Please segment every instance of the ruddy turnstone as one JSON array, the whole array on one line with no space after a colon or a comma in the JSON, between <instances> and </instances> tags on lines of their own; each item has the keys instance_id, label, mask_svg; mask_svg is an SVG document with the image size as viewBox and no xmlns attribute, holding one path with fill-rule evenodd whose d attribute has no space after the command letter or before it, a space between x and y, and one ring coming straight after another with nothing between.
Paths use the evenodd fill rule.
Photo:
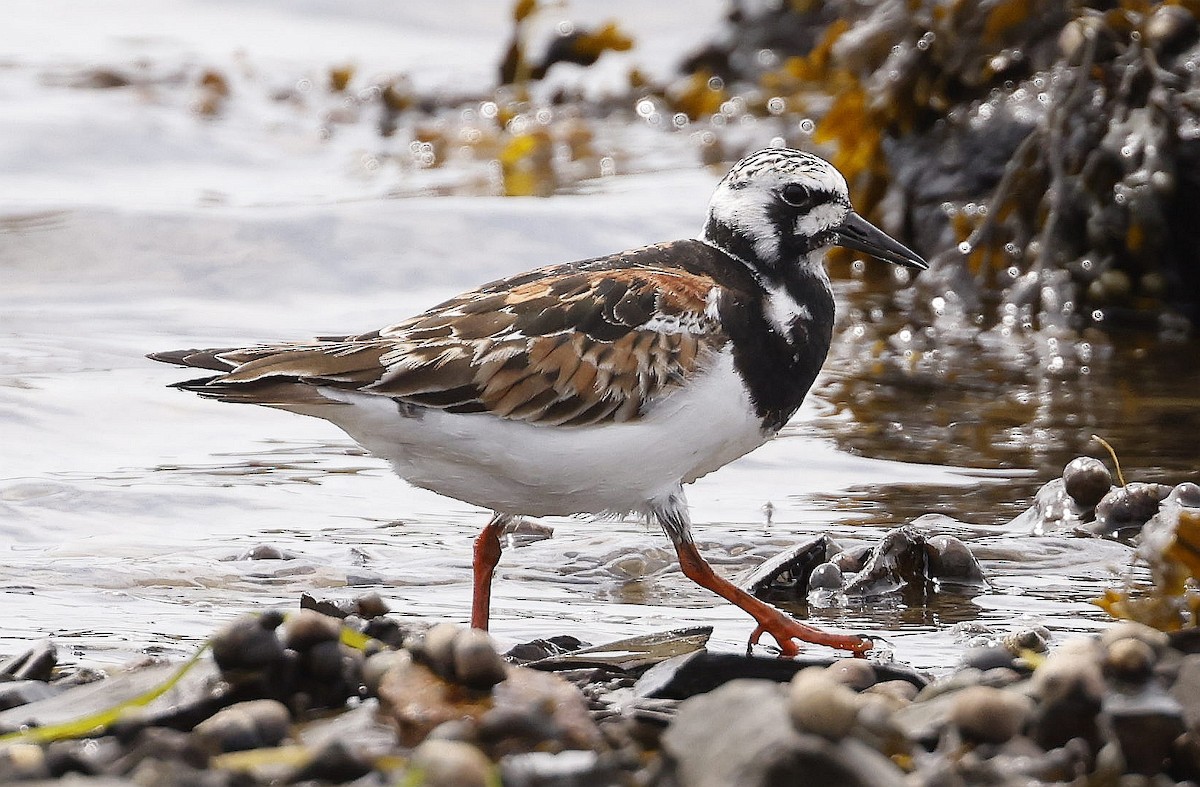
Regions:
<instances>
[{"instance_id":1,"label":"ruddy turnstone","mask_svg":"<svg viewBox=\"0 0 1200 787\"><path fill-rule=\"evenodd\" d=\"M758 623L751 641L768 632L790 656L803 640L861 653L872 647L869 637L829 633L807 626L749 594L714 572L695 547L683 486L735 460L773 437L797 410L826 358L834 322L834 301L822 253L835 244L907 267L926 268L924 260L852 211L845 178L827 161L796 149L764 149L739 161L716 187L701 236L530 271L484 285L402 322L368 333L287 344L172 351L150 355L152 359L219 372L176 386L221 401L260 404L329 420L415 485L494 511L475 543L472 626L487 629L492 576L501 553L500 532L519 515L642 514L660 525L674 544L684 575L747 611Z\"/></svg>"}]
</instances>

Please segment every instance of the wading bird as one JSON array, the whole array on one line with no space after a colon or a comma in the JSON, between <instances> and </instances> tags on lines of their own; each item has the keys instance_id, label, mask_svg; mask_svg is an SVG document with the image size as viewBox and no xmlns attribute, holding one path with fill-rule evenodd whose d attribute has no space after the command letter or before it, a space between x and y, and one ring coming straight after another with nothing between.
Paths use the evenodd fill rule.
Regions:
<instances>
[{"instance_id":1,"label":"wading bird","mask_svg":"<svg viewBox=\"0 0 1200 787\"><path fill-rule=\"evenodd\" d=\"M374 332L288 344L172 351L150 355L156 360L218 372L176 386L221 401L266 405L329 420L413 484L495 512L474 543L473 627L488 628L491 583L505 526L522 515L640 514L658 523L671 539L685 575L748 612L758 624L751 641L768 632L786 655L796 654L799 642L814 642L862 654L872 646L869 637L829 633L801 623L717 575L696 549L683 487L769 441L797 410L827 357L834 321L834 300L822 255L835 244L910 268L926 268L923 259L853 212L845 179L829 162L805 152L772 148L751 154L737 163L716 187L701 236L539 269L483 285L402 322Z\"/></svg>"}]
</instances>

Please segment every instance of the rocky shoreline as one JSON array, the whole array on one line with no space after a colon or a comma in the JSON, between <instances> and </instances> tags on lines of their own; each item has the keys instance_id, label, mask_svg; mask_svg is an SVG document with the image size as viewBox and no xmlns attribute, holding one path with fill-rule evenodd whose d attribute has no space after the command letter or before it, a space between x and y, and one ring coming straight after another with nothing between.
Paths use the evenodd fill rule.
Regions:
<instances>
[{"instance_id":1,"label":"rocky shoreline","mask_svg":"<svg viewBox=\"0 0 1200 787\"><path fill-rule=\"evenodd\" d=\"M900 664L845 658L779 659L708 651L703 628L585 648L571 636L526 643L501 656L485 633L442 624L418 634L405 629L372 594L343 619L311 609L238 618L213 636L207 654L183 665L146 661L104 678L89 669L56 676L54 648L42 645L0 666L0 782L130 785L391 784L422 785L921 785L1070 783L1158 785L1200 780L1200 629L1164 633L1134 622L1120 622L1098 637L1070 640L1044 656L1044 631L965 651L959 668L936 679Z\"/></svg>"}]
</instances>

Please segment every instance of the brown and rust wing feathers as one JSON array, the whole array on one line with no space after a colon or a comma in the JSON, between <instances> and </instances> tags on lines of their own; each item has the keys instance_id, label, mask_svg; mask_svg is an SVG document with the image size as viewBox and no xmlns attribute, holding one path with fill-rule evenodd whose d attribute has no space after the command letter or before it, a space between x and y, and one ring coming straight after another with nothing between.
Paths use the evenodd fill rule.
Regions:
<instances>
[{"instance_id":1,"label":"brown and rust wing feathers","mask_svg":"<svg viewBox=\"0 0 1200 787\"><path fill-rule=\"evenodd\" d=\"M154 358L226 373L184 385L203 394L239 401L253 400L255 388L275 399L296 383L350 388L418 405L460 413L487 412L503 418L550 425L575 425L636 419L651 400L690 377L726 339L712 313L715 282L705 275L668 267L570 267L564 265L497 282L448 301L412 319L370 334L326 339L307 344L163 353ZM295 391L308 404L312 394Z\"/></svg>"}]
</instances>

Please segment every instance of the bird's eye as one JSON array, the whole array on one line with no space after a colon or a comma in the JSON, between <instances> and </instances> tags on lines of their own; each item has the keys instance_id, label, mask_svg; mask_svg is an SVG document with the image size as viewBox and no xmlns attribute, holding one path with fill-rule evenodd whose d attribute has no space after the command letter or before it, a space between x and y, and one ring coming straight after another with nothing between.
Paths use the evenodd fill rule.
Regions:
<instances>
[{"instance_id":1,"label":"bird's eye","mask_svg":"<svg viewBox=\"0 0 1200 787\"><path fill-rule=\"evenodd\" d=\"M806 209L812 206L812 193L806 188L797 184L789 184L784 186L780 194L784 202L794 207Z\"/></svg>"}]
</instances>

